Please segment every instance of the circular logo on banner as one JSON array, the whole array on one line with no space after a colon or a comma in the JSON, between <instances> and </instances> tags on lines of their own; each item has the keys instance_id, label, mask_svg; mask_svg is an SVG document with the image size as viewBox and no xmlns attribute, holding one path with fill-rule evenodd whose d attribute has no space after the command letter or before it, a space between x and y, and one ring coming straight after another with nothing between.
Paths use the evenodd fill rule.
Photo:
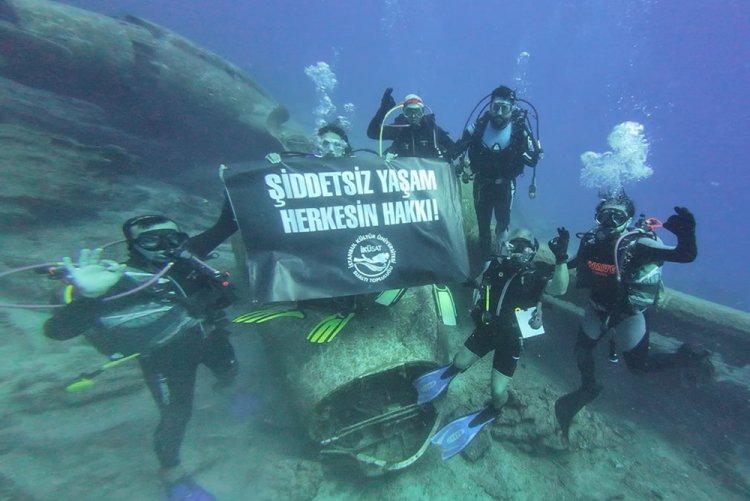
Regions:
<instances>
[{"instance_id":1,"label":"circular logo on banner","mask_svg":"<svg viewBox=\"0 0 750 501\"><path fill-rule=\"evenodd\" d=\"M366 282L374 283L382 281L390 275L396 262L396 252L393 246L388 239L381 235L368 234L358 236L354 243L350 246L347 255L347 263L348 267L359 280Z\"/></svg>"}]
</instances>

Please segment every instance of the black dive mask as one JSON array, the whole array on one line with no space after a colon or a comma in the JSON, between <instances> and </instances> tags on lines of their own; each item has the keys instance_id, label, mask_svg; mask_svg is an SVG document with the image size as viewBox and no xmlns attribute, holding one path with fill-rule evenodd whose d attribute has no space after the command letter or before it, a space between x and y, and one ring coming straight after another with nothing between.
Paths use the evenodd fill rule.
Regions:
<instances>
[{"instance_id":1,"label":"black dive mask","mask_svg":"<svg viewBox=\"0 0 750 501\"><path fill-rule=\"evenodd\" d=\"M531 262L534 258L536 251L533 244L526 240L521 238L509 240L505 245L507 252L506 259L513 264L519 266L523 266Z\"/></svg>"},{"instance_id":2,"label":"black dive mask","mask_svg":"<svg viewBox=\"0 0 750 501\"><path fill-rule=\"evenodd\" d=\"M187 234L173 229L162 229L158 230L147 231L140 234L133 242L139 248L146 251L153 252L164 251L168 253L176 250L185 245L189 238Z\"/></svg>"},{"instance_id":3,"label":"black dive mask","mask_svg":"<svg viewBox=\"0 0 750 501\"><path fill-rule=\"evenodd\" d=\"M626 224L630 218L626 212L620 209L614 208L605 208L596 213L595 217L597 224L605 228L616 228Z\"/></svg>"},{"instance_id":4,"label":"black dive mask","mask_svg":"<svg viewBox=\"0 0 750 501\"><path fill-rule=\"evenodd\" d=\"M631 219L624 210L616 208L605 208L596 213L595 220L598 226L596 230L596 236L598 240L605 240L617 236L625 231Z\"/></svg>"},{"instance_id":5,"label":"black dive mask","mask_svg":"<svg viewBox=\"0 0 750 501\"><path fill-rule=\"evenodd\" d=\"M416 126L420 124L424 115L424 111L422 107L403 107L403 113L409 124Z\"/></svg>"}]
</instances>

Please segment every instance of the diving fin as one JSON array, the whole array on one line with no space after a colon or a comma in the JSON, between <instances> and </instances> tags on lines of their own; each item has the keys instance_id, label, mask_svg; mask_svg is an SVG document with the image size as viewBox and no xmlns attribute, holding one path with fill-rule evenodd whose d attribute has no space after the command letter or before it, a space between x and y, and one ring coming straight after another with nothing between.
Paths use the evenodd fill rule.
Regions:
<instances>
[{"instance_id":1,"label":"diving fin","mask_svg":"<svg viewBox=\"0 0 750 501\"><path fill-rule=\"evenodd\" d=\"M177 482L168 486L167 489L167 501L216 501L215 497L199 485L189 476L186 476Z\"/></svg>"},{"instance_id":2,"label":"diving fin","mask_svg":"<svg viewBox=\"0 0 750 501\"><path fill-rule=\"evenodd\" d=\"M457 314L454 300L450 289L445 285L433 284L433 297L435 302L438 315L444 325L451 326L457 326Z\"/></svg>"},{"instance_id":3,"label":"diving fin","mask_svg":"<svg viewBox=\"0 0 750 501\"><path fill-rule=\"evenodd\" d=\"M315 325L308 335L307 340L313 343L324 343L332 341L336 336L354 316L354 312L348 314L338 313L328 316Z\"/></svg>"},{"instance_id":4,"label":"diving fin","mask_svg":"<svg viewBox=\"0 0 750 501\"><path fill-rule=\"evenodd\" d=\"M272 320L285 317L298 318L305 318L304 312L297 310L271 309L261 309L238 316L231 321L234 323L263 323Z\"/></svg>"},{"instance_id":5,"label":"diving fin","mask_svg":"<svg viewBox=\"0 0 750 501\"><path fill-rule=\"evenodd\" d=\"M398 303L403 296L407 289L389 289L381 292L375 297L375 302L384 306L392 306Z\"/></svg>"},{"instance_id":6,"label":"diving fin","mask_svg":"<svg viewBox=\"0 0 750 501\"><path fill-rule=\"evenodd\" d=\"M602 389L602 385L597 385L593 388L580 388L559 398L555 403L555 414L561 429L563 437L566 441L569 439L569 430L572 420L583 407L597 398Z\"/></svg>"},{"instance_id":7,"label":"diving fin","mask_svg":"<svg viewBox=\"0 0 750 501\"><path fill-rule=\"evenodd\" d=\"M490 405L485 408L468 415L459 418L449 423L435 434L431 440L432 443L441 447L443 460L449 459L466 448L484 426L492 422L500 413Z\"/></svg>"},{"instance_id":8,"label":"diving fin","mask_svg":"<svg viewBox=\"0 0 750 501\"><path fill-rule=\"evenodd\" d=\"M413 385L417 391L418 396L416 404L421 405L430 402L444 392L452 380L460 371L452 364L425 373L414 381Z\"/></svg>"}]
</instances>

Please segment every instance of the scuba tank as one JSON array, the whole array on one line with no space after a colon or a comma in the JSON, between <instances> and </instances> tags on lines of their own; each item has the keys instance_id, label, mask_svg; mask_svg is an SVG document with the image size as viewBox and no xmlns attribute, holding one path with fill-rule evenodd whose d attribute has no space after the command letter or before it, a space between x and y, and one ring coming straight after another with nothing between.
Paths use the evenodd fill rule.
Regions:
<instances>
[{"instance_id":1,"label":"scuba tank","mask_svg":"<svg viewBox=\"0 0 750 501\"><path fill-rule=\"evenodd\" d=\"M659 298L663 295L664 287L662 279L662 262L652 262L643 264L637 267L629 266L633 258L633 253L639 239L645 236L661 242L654 230L662 224L655 218L647 218L642 214L640 218L636 223L634 229L625 233L617 240L614 251L614 259L617 280L625 287L626 296L629 304L638 309L644 309L658 304Z\"/></svg>"}]
</instances>

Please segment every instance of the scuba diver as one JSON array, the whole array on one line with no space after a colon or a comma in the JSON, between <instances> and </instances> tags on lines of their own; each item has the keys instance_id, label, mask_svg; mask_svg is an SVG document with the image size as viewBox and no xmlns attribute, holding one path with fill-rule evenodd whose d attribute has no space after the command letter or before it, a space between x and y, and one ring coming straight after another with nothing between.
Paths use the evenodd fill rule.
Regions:
<instances>
[{"instance_id":1,"label":"scuba diver","mask_svg":"<svg viewBox=\"0 0 750 501\"><path fill-rule=\"evenodd\" d=\"M65 279L75 288L70 302L55 312L44 324L44 334L54 340L67 340L82 334L96 348L112 360L136 356L146 383L160 411L160 420L154 434L154 449L161 467L160 473L170 501L185 500L209 501L216 499L199 486L180 465L179 451L191 416L196 373L199 364L207 365L217 379L214 389L221 390L232 384L238 372L238 364L230 341L223 310L232 303L234 296L226 274L211 267L203 260L222 242L238 229L230 208L227 203L214 227L192 237L181 231L176 222L161 215L144 215L128 219L122 226L130 257L125 264L101 259L101 249L83 250L77 263L64 257Z\"/></svg>"},{"instance_id":2,"label":"scuba diver","mask_svg":"<svg viewBox=\"0 0 750 501\"><path fill-rule=\"evenodd\" d=\"M516 177L523 173L524 166L535 168L543 153L540 143L534 136L531 129L527 111L517 106L517 101L523 101L535 110L531 104L517 98L513 90L505 86L499 86L489 95L489 101L480 112L481 116L473 124L466 126L461 139L457 143L452 157L457 158L464 153L468 154L469 166L474 178L473 192L475 209L478 226L480 252L483 260L492 253L490 227L493 213L496 221L495 233L498 249L506 237L516 185ZM467 183L470 177L463 166L458 166L457 173ZM529 189L529 196L534 199L536 191L534 178ZM476 105L475 110L483 102L485 98Z\"/></svg>"},{"instance_id":3,"label":"scuba diver","mask_svg":"<svg viewBox=\"0 0 750 501\"><path fill-rule=\"evenodd\" d=\"M571 421L581 408L595 399L603 388L595 380L593 351L599 341L608 333L615 339L628 368L639 373L657 372L673 367L689 367L712 375L713 367L709 359L709 352L687 343L682 345L675 353L649 353L649 325L643 312L657 302L662 285L661 268L663 262L690 263L697 257L694 216L685 207L675 207L675 213L662 225L655 218L642 219L633 227L629 226L636 211L632 200L621 190L605 196L596 206L595 215L596 227L581 235L580 249L567 266L577 269L577 287L589 289L589 298L579 330L574 350L576 361L581 377L581 385L578 389L559 398L555 404L555 411L563 436L567 440ZM653 230L661 225L677 236L676 247L667 246L657 237Z\"/></svg>"},{"instance_id":4,"label":"scuba diver","mask_svg":"<svg viewBox=\"0 0 750 501\"><path fill-rule=\"evenodd\" d=\"M318 151L314 154L310 153L294 152L268 153L265 158L269 163L276 164L281 162L282 157L299 157L312 156L320 158L337 158L354 156L355 150L352 149L347 135L343 127L334 123L329 123L320 127L316 132ZM375 154L375 151L359 149L355 151L368 151Z\"/></svg>"},{"instance_id":5,"label":"scuba diver","mask_svg":"<svg viewBox=\"0 0 750 501\"><path fill-rule=\"evenodd\" d=\"M317 135L322 157L332 157L337 158L347 156L353 156L354 153L345 130L341 126L334 124L326 124L317 130Z\"/></svg>"},{"instance_id":6,"label":"scuba diver","mask_svg":"<svg viewBox=\"0 0 750 501\"><path fill-rule=\"evenodd\" d=\"M569 234L565 228L558 228L558 235L547 243L555 258L556 265L533 261L540 244L528 230L517 229L503 245L502 253L487 263L481 276L475 281L474 306L472 316L476 327L450 364L422 375L414 383L420 405L431 401L444 392L456 375L465 371L486 354L494 349L493 368L491 378L491 400L484 408L453 421L437 432L431 442L442 447L442 459L448 459L463 450L483 427L497 418L508 399L508 386L515 372L522 350L523 338L542 333L542 293L561 295L567 291L568 282L567 253Z\"/></svg>"},{"instance_id":7,"label":"scuba diver","mask_svg":"<svg viewBox=\"0 0 750 501\"><path fill-rule=\"evenodd\" d=\"M447 132L437 125L433 112L425 113L426 106L421 98L415 94L408 94L402 103L397 105L392 95L393 88L387 88L382 97L380 107L368 125L367 136L382 143L382 139L394 141L386 151L389 158L396 157L447 158L454 147L454 143L449 136ZM401 109L401 114L397 116L392 124L384 124L388 114L397 109Z\"/></svg>"},{"instance_id":8,"label":"scuba diver","mask_svg":"<svg viewBox=\"0 0 750 501\"><path fill-rule=\"evenodd\" d=\"M455 144L448 133L436 124L434 112L425 113L425 108L430 109L417 94L408 94L398 106L392 96L393 88L388 87L383 94L380 107L368 125L367 134L369 138L378 140L382 154L382 140L393 140L392 144L386 151L386 161L398 157L441 158L450 163ZM433 294L439 316L444 325L456 326L457 318L454 300L448 286L441 284L433 284ZM383 291L376 298L377 303L386 306L393 306L402 298L406 290L402 288ZM398 109L402 110L391 125L384 122L390 113Z\"/></svg>"}]
</instances>

